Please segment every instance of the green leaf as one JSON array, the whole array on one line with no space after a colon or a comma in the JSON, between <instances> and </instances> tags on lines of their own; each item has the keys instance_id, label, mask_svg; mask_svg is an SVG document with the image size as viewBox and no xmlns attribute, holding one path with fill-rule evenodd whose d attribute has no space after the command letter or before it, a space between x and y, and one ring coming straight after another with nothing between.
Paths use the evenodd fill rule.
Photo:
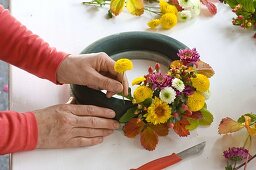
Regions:
<instances>
[{"instance_id":1,"label":"green leaf","mask_svg":"<svg viewBox=\"0 0 256 170\"><path fill-rule=\"evenodd\" d=\"M256 114L248 113L246 114L241 116L237 121L237 122L242 124L243 122L244 124L245 120L244 116L249 116L251 119L251 123L256 123Z\"/></svg>"},{"instance_id":2,"label":"green leaf","mask_svg":"<svg viewBox=\"0 0 256 170\"><path fill-rule=\"evenodd\" d=\"M237 0L225 0L225 4L226 3L232 8L236 8L234 7L238 5L238 4Z\"/></svg>"},{"instance_id":3,"label":"green leaf","mask_svg":"<svg viewBox=\"0 0 256 170\"><path fill-rule=\"evenodd\" d=\"M190 125L188 125L187 124L186 129L191 131L195 129L199 126L199 121L200 120L196 119L187 118L188 122L189 120Z\"/></svg>"},{"instance_id":4,"label":"green leaf","mask_svg":"<svg viewBox=\"0 0 256 170\"><path fill-rule=\"evenodd\" d=\"M200 110L200 111L202 114L202 119L199 120L199 125L210 125L213 121L213 116L208 110L203 108L203 109Z\"/></svg>"},{"instance_id":5,"label":"green leaf","mask_svg":"<svg viewBox=\"0 0 256 170\"><path fill-rule=\"evenodd\" d=\"M254 12L255 12L254 4L253 0L237 0L242 6L245 11L253 13Z\"/></svg>"},{"instance_id":6,"label":"green leaf","mask_svg":"<svg viewBox=\"0 0 256 170\"><path fill-rule=\"evenodd\" d=\"M129 86L128 91L128 95L126 96L123 95L123 92L116 94L130 100L131 102L133 99L133 98L131 94L131 89ZM110 14L111 14L110 10L109 13ZM112 14L111 17L113 17Z\"/></svg>"},{"instance_id":7,"label":"green leaf","mask_svg":"<svg viewBox=\"0 0 256 170\"><path fill-rule=\"evenodd\" d=\"M143 106L148 107L150 106L152 102L152 98L148 98L146 99L142 102Z\"/></svg>"},{"instance_id":8,"label":"green leaf","mask_svg":"<svg viewBox=\"0 0 256 170\"><path fill-rule=\"evenodd\" d=\"M128 122L128 121L136 116L136 114L134 114L137 109L137 107L133 107L127 110L127 111L119 120L120 123L124 123Z\"/></svg>"}]
</instances>

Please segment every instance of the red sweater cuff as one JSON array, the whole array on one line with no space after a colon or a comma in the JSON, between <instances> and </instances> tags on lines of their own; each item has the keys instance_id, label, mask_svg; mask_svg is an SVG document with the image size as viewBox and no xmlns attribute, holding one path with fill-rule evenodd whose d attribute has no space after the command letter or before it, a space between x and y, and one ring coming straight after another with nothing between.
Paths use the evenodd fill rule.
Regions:
<instances>
[{"instance_id":1,"label":"red sweater cuff","mask_svg":"<svg viewBox=\"0 0 256 170\"><path fill-rule=\"evenodd\" d=\"M0 113L0 154L4 154L17 152L22 151L32 150L36 148L38 137L38 129L36 119L34 113L30 112L25 113L21 113L10 111L4 111Z\"/></svg>"}]
</instances>

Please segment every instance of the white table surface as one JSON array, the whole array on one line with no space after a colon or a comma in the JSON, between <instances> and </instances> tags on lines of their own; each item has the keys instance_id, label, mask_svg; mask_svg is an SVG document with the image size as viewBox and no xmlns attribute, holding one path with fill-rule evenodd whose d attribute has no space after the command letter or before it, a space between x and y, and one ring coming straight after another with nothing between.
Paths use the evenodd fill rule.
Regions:
<instances>
[{"instance_id":1,"label":"white table surface","mask_svg":"<svg viewBox=\"0 0 256 170\"><path fill-rule=\"evenodd\" d=\"M225 161L222 156L223 150L230 146L241 146L241 134L231 135L223 137L217 134L218 124L223 117L229 116L236 119L243 113L256 111L256 40L252 38L253 32L245 31L233 26L231 22L233 15L230 9L224 5L218 4L218 14L211 18L205 9L198 18L177 26L171 30L159 32L182 42L191 48L196 47L201 55L201 59L211 64L216 72L215 76L211 79L211 96L207 105L214 115L214 121L211 127L198 129L186 138L180 138L172 132L166 137L161 137L156 150L151 152L145 150L140 146L138 138L134 140L124 137L121 131L117 131L111 136L107 137L103 143L94 147L71 149L47 150L38 150L12 154L12 170L82 170L86 169L95 170L125 170L137 167L146 162L174 152L178 152L193 145L205 140L207 144L203 153L190 158L169 168L171 170L215 170L224 169ZM74 54L78 54L87 46L98 39L116 33L130 31L147 31L146 22L151 18L150 14L139 17L133 17L126 13L121 14L120 16L110 20L105 20L106 9L87 8L81 5L82 0L11 0L11 11L13 15L31 30L58 49ZM56 86L46 80L42 80L15 67L11 67L10 73L11 77L10 83L11 109L18 111L28 111L66 102L69 96L69 86ZM249 170L255 169L256 161L252 161L248 167Z\"/></svg>"}]
</instances>

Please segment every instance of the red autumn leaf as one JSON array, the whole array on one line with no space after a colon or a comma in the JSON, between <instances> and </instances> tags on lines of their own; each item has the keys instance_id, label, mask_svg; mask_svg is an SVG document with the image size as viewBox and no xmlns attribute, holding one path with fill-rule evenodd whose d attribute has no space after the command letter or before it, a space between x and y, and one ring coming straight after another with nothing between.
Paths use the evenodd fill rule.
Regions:
<instances>
[{"instance_id":1,"label":"red autumn leaf","mask_svg":"<svg viewBox=\"0 0 256 170\"><path fill-rule=\"evenodd\" d=\"M141 132L140 137L141 145L146 149L150 151L154 150L158 142L158 137L156 133L152 128L148 127L146 128Z\"/></svg>"},{"instance_id":2,"label":"red autumn leaf","mask_svg":"<svg viewBox=\"0 0 256 170\"><path fill-rule=\"evenodd\" d=\"M164 136L168 135L169 129L169 128L167 123L163 124L161 124L155 125L151 124L150 127L155 131L158 136Z\"/></svg>"},{"instance_id":3,"label":"red autumn leaf","mask_svg":"<svg viewBox=\"0 0 256 170\"><path fill-rule=\"evenodd\" d=\"M132 119L128 122L127 122L123 128L123 129L125 136L130 137L128 138L132 138L139 134L140 132L143 128L145 124L143 121L137 118L134 118Z\"/></svg>"},{"instance_id":4,"label":"red autumn leaf","mask_svg":"<svg viewBox=\"0 0 256 170\"><path fill-rule=\"evenodd\" d=\"M179 136L184 137L188 136L190 134L189 129L188 131L185 127L188 125L190 125L189 121L187 119L183 119L175 123L173 128L174 130Z\"/></svg>"},{"instance_id":5,"label":"red autumn leaf","mask_svg":"<svg viewBox=\"0 0 256 170\"><path fill-rule=\"evenodd\" d=\"M206 6L211 14L214 15L217 13L217 7L212 3L208 1L210 0L201 0L202 4Z\"/></svg>"}]
</instances>

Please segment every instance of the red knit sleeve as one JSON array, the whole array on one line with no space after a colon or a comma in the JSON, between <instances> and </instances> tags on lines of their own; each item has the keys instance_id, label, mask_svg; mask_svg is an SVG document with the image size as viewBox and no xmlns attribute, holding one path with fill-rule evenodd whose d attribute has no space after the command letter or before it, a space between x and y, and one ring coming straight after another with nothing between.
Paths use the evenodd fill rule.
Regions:
<instances>
[{"instance_id":1,"label":"red knit sleeve","mask_svg":"<svg viewBox=\"0 0 256 170\"><path fill-rule=\"evenodd\" d=\"M36 145L37 145L38 133L37 124L34 113L30 112L24 113L20 113L9 111L1 111L0 114L0 155L3 154L12 153L20 151L30 150L35 149Z\"/></svg>"},{"instance_id":2,"label":"red knit sleeve","mask_svg":"<svg viewBox=\"0 0 256 170\"><path fill-rule=\"evenodd\" d=\"M58 52L55 48L52 48L45 42L36 35L35 35L13 17L9 14L8 10L5 10L0 4L0 59L5 61L20 68L29 72L41 78L47 79L57 84L56 76L57 70L59 65L64 59L67 54L62 52Z\"/></svg>"}]
</instances>

